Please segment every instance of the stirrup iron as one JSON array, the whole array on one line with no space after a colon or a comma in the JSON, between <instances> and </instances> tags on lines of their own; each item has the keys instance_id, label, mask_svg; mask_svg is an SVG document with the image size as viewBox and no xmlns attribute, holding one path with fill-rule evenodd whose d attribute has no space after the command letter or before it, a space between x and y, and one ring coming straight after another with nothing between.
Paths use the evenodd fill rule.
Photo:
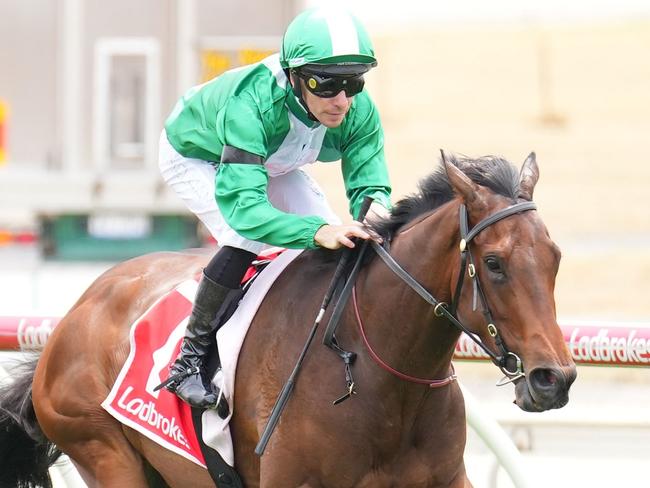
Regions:
<instances>
[{"instance_id":1,"label":"stirrup iron","mask_svg":"<svg viewBox=\"0 0 650 488\"><path fill-rule=\"evenodd\" d=\"M160 390L164 388L173 387L178 385L186 378L195 374L200 374L200 370L197 366L192 368L188 368L184 370L169 376L167 379L155 387L153 391L155 392Z\"/></svg>"}]
</instances>

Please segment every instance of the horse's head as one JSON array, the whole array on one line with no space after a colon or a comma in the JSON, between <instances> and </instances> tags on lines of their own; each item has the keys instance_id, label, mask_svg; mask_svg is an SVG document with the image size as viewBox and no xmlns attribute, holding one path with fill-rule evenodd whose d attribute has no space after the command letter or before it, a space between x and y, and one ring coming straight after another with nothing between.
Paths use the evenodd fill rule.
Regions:
<instances>
[{"instance_id":1,"label":"horse's head","mask_svg":"<svg viewBox=\"0 0 650 488\"><path fill-rule=\"evenodd\" d=\"M489 219L499 212L518 203L531 201L539 173L534 152L525 161L519 173L513 167L502 160L488 159L477 161L475 165L469 160L450 162L444 161L449 182L467 210L470 233L473 226L486 224L467 244L468 271L465 275L457 311L459 319L477 335L497 356L506 357L502 365L506 371L515 372L520 357L523 375L515 380L516 404L525 411L542 411L564 406L568 401L568 391L576 376L576 369L556 320L554 289L560 258L559 248L552 241L537 211L520 205L520 211L514 211L499 219Z\"/></svg>"}]
</instances>

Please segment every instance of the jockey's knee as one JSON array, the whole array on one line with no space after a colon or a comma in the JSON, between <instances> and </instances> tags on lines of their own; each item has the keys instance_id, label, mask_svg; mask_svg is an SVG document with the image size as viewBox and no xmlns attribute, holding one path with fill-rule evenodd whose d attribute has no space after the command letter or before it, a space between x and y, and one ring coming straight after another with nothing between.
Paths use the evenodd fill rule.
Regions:
<instances>
[{"instance_id":1,"label":"jockey's knee","mask_svg":"<svg viewBox=\"0 0 650 488\"><path fill-rule=\"evenodd\" d=\"M205 268L204 272L206 276L216 283L229 288L238 288L242 278L253 260L257 257L256 254L246 250L229 246L225 246L218 251Z\"/></svg>"}]
</instances>

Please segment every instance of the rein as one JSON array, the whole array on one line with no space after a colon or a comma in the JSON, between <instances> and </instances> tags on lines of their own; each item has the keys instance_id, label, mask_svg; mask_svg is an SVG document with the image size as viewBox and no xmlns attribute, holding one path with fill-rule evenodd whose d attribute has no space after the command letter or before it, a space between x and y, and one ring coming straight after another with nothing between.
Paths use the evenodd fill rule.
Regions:
<instances>
[{"instance_id":1,"label":"rein","mask_svg":"<svg viewBox=\"0 0 650 488\"><path fill-rule=\"evenodd\" d=\"M388 268L392 271L428 303L434 307L434 314L439 317L444 317L457 328L468 335L493 361L506 376L496 385L501 386L524 376L522 360L515 354L507 349L492 319L485 296L480 286L477 276L473 258L469 249L469 245L476 235L489 226L507 217L537 208L535 202L520 202L498 211L482 220L469 231L468 224L468 215L465 205L460 205L460 242L461 262L457 284L451 308L444 302L440 302L427 291L421 284L399 265L385 249L374 241L371 242L372 247ZM482 342L480 338L459 321L456 315L456 310L462 289L466 270L473 282L474 296L473 305L476 310L477 295L481 299L484 315L488 321L487 328L488 332L494 339L499 349L500 355L492 351ZM448 384L456 378L454 371L449 377L438 380L427 380L413 377L403 374L389 366L374 352L369 344L359 315L356 297L356 290L353 295L355 313L362 335L365 344L374 360L384 369L405 380L436 387Z\"/></svg>"},{"instance_id":2,"label":"rein","mask_svg":"<svg viewBox=\"0 0 650 488\"><path fill-rule=\"evenodd\" d=\"M408 375L393 368L383 361L373 349L369 342L365 332L362 320L359 312L356 293L356 287L354 287L352 293L354 310L359 327L361 336L371 356L380 367L385 370L403 380L419 384L424 384L432 388L437 388L446 386L457 379L453 365L451 365L451 373L448 377L441 379L424 379Z\"/></svg>"}]
</instances>

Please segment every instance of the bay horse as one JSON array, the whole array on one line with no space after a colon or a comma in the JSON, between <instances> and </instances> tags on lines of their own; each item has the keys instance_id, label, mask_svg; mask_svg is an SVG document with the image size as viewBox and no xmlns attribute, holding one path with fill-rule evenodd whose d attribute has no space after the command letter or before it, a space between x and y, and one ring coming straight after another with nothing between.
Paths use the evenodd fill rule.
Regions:
<instances>
[{"instance_id":1,"label":"bay horse","mask_svg":"<svg viewBox=\"0 0 650 488\"><path fill-rule=\"evenodd\" d=\"M515 403L526 412L564 407L577 372L558 326L553 292L561 254L531 202L539 171L533 152L519 171L506 160L492 156L476 159L452 156L421 184L419 192L398 202L386 220L374 225L396 263L444 308L434 307L373 253L357 276L353 298L344 309L337 333L337 342L358 355L352 367L358 393L339 405L331 405L345 385L341 360L327 348L313 346L306 357L292 395L262 458L253 453L282 385L291 372L336 266L338 253L321 250L303 252L276 281L258 311L241 351L235 389L235 408L231 422L236 466L246 487L470 487L463 460L466 437L465 405L450 362L460 333L447 316L455 317L492 355L514 383ZM210 256L181 253L157 253L120 263L98 278L59 323L41 354L0 396L0 467L5 481L15 487L48 482L45 468L61 451L69 455L90 487L214 486L207 471L114 420L101 406L129 353L129 326L162 294L198 274Z\"/></svg>"}]
</instances>

